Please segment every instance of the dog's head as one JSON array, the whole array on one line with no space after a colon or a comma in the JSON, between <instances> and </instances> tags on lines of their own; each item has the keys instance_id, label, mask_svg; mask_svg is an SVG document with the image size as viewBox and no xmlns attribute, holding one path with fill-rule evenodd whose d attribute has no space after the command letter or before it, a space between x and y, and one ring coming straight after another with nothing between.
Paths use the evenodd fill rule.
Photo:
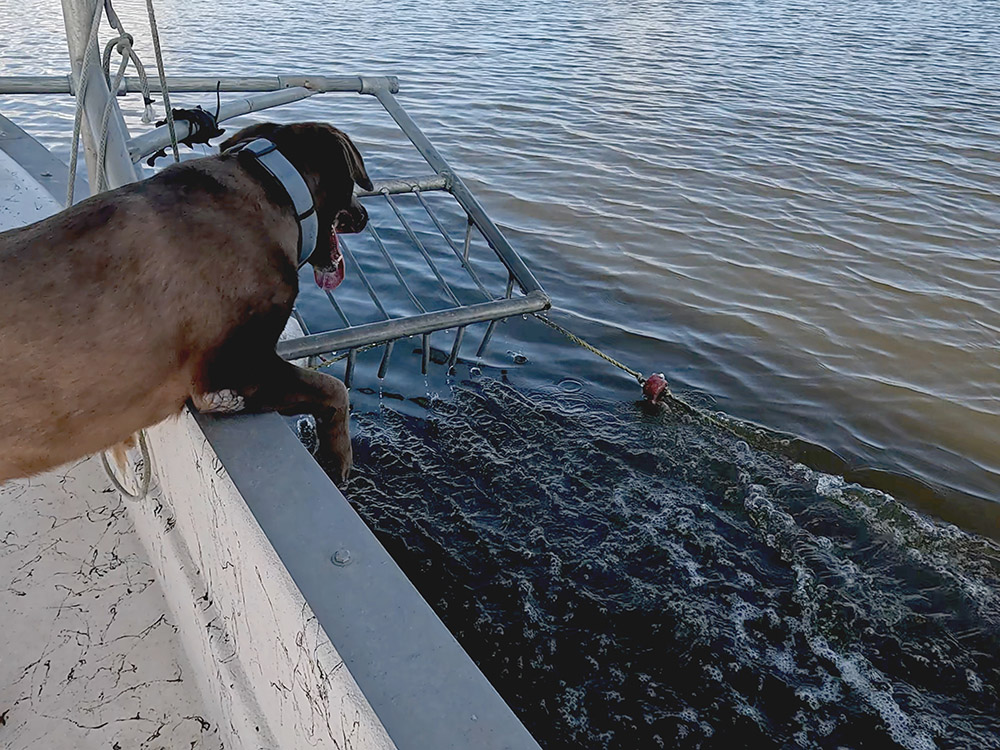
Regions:
<instances>
[{"instance_id":1,"label":"dog's head","mask_svg":"<svg viewBox=\"0 0 1000 750\"><path fill-rule=\"evenodd\" d=\"M367 212L353 194L355 183L368 191L373 188L361 154L347 135L338 129L323 123L310 122L285 125L270 123L257 124L241 130L220 145L223 152L235 145L261 138L269 139L303 176L312 193L319 221L320 232L316 250L309 259L314 268L316 284L325 290L332 290L343 281L345 271L343 255L337 237L337 233L353 233L361 231L368 222Z\"/></svg>"}]
</instances>

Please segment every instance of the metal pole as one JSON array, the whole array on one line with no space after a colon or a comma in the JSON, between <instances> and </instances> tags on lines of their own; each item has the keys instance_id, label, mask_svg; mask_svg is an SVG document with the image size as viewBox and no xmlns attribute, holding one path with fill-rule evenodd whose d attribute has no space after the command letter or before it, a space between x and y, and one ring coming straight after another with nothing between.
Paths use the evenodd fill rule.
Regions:
<instances>
[{"instance_id":1,"label":"metal pole","mask_svg":"<svg viewBox=\"0 0 1000 750\"><path fill-rule=\"evenodd\" d=\"M415 195L443 237L456 255L459 261L473 280L477 285L485 299L489 300L493 298L485 287L478 275L468 260L467 253L465 257L452 240L446 229L421 194L418 191Z\"/></svg>"},{"instance_id":2,"label":"metal pole","mask_svg":"<svg viewBox=\"0 0 1000 750\"><path fill-rule=\"evenodd\" d=\"M40 94L75 94L75 86L72 80L72 76L67 75L63 76L0 76L0 94L29 94L33 95Z\"/></svg>"},{"instance_id":3,"label":"metal pole","mask_svg":"<svg viewBox=\"0 0 1000 750\"><path fill-rule=\"evenodd\" d=\"M227 102L220 106L218 119L219 123L249 113L283 105L314 96L320 92L302 87L294 87ZM421 178L405 179L397 179L380 186L377 191L363 191L358 194L364 196L381 194L385 190L391 193L406 193L427 190L447 190L449 186L448 180L443 176L435 175ZM160 126L133 139L129 144L129 151L133 161L137 161L165 147L171 142L167 126ZM191 133L191 124L182 120L175 123L175 129L178 140L183 140ZM214 105L210 104L205 108L211 111Z\"/></svg>"},{"instance_id":4,"label":"metal pole","mask_svg":"<svg viewBox=\"0 0 1000 750\"><path fill-rule=\"evenodd\" d=\"M87 72L87 90L84 105L84 115L82 133L87 159L88 173L91 191L95 190L98 145L102 134L100 130L105 108L112 98L100 66L101 52L95 47L91 52L92 64ZM97 3L104 0L61 0L70 58L74 79L80 80L91 24ZM105 172L109 186L113 188L135 181L137 176L128 152L127 145L129 138L116 102L112 101L113 112L108 120Z\"/></svg>"},{"instance_id":5,"label":"metal pole","mask_svg":"<svg viewBox=\"0 0 1000 750\"><path fill-rule=\"evenodd\" d=\"M540 311L550 307L550 300L543 292L533 292L525 296L466 306L461 308L427 313L414 316L358 325L351 328L309 335L303 338L278 343L277 352L283 359L292 360L313 355L354 348L372 343L381 343L434 331Z\"/></svg>"},{"instance_id":6,"label":"metal pole","mask_svg":"<svg viewBox=\"0 0 1000 750\"><path fill-rule=\"evenodd\" d=\"M220 122L253 112L297 101L313 96L318 92L298 87L269 93L254 97L228 102L220 107L218 121ZM161 126L130 141L128 147L131 160L137 161L164 148L171 143L168 126ZM178 142L190 135L192 127L190 123L182 120L175 122L175 131Z\"/></svg>"},{"instance_id":7,"label":"metal pole","mask_svg":"<svg viewBox=\"0 0 1000 750\"><path fill-rule=\"evenodd\" d=\"M400 194L413 193L419 196L420 192L429 191L446 191L449 185L447 178L439 174L431 177L413 178L394 178L389 180L376 182L372 191L356 190L355 195L359 197L369 197L390 194Z\"/></svg>"},{"instance_id":8,"label":"metal pole","mask_svg":"<svg viewBox=\"0 0 1000 750\"><path fill-rule=\"evenodd\" d=\"M473 220L506 267L516 278L524 293L538 292L544 294L537 280L487 214L481 205L464 183L451 169L446 161L400 105L387 87L375 86L371 91L432 168L449 179L451 192Z\"/></svg>"},{"instance_id":9,"label":"metal pole","mask_svg":"<svg viewBox=\"0 0 1000 750\"><path fill-rule=\"evenodd\" d=\"M411 241L416 246L446 294L456 305L460 306L461 302L445 279L424 245L420 240L413 229L389 194L385 194L385 198L396 215Z\"/></svg>"},{"instance_id":10,"label":"metal pole","mask_svg":"<svg viewBox=\"0 0 1000 750\"><path fill-rule=\"evenodd\" d=\"M222 92L267 92L288 88L305 87L316 93L333 92L369 93L369 89L376 86L385 86L391 91L398 91L398 80L394 77L377 77L373 78L356 76L331 77L327 76L225 76L217 77L195 76L170 76L167 82L170 93L215 92L217 84ZM0 76L0 94L75 94L75 86L70 76ZM139 77L126 76L121 83L117 92L118 96L142 92ZM160 82L150 77L148 84L151 92L160 92Z\"/></svg>"}]
</instances>

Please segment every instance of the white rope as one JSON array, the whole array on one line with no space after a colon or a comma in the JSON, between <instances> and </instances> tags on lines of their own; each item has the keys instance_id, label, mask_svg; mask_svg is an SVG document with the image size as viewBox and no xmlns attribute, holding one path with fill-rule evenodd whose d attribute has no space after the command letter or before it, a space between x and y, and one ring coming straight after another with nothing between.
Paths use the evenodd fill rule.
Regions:
<instances>
[{"instance_id":1,"label":"white rope","mask_svg":"<svg viewBox=\"0 0 1000 750\"><path fill-rule=\"evenodd\" d=\"M144 66L132 46L134 39L125 29L123 24L111 4L110 0L105 0L108 19L119 35L116 39L109 40L105 47L102 64L111 95L106 105L101 124L100 150L97 183L98 191L106 189L107 185L105 169L108 130L110 125L110 117L114 107L114 101L123 79L128 63L132 63L138 73L144 104L143 123L150 123L153 114L148 79ZM112 52L115 49L123 56L114 80L110 75L110 60Z\"/></svg>"},{"instance_id":2,"label":"white rope","mask_svg":"<svg viewBox=\"0 0 1000 750\"><path fill-rule=\"evenodd\" d=\"M150 122L152 112L148 78L143 65L132 47L133 39L125 30L123 25L111 6L110 0L97 3L87 46L85 51L77 93L73 140L69 172L70 179L67 191L67 206L72 205L75 187L75 178L78 167L78 154L84 107L93 50L96 46L102 12L107 9L109 23L118 31L119 36L106 44L102 60L102 66L109 88L110 95L103 114L98 141L98 156L95 175L92 180L92 192L99 192L108 188L106 176L106 158L109 126L115 100L129 62L135 67L139 77L144 103L143 122ZM114 80L110 76L110 58L114 48L123 56Z\"/></svg>"},{"instance_id":3,"label":"white rope","mask_svg":"<svg viewBox=\"0 0 1000 750\"><path fill-rule=\"evenodd\" d=\"M96 185L95 193L108 189L106 174L106 155L111 115L115 105L115 93L120 85L131 57L124 52L115 78L110 84L111 95L108 99L103 114L101 126L101 134L99 140L99 153L95 179Z\"/></svg>"},{"instance_id":4,"label":"white rope","mask_svg":"<svg viewBox=\"0 0 1000 750\"><path fill-rule=\"evenodd\" d=\"M123 483L119 480L108 462L106 452L101 452L101 461L107 475L115 489L129 500L143 500L148 493L152 475L151 459L146 439L145 430L140 430L138 434L138 440L142 461L142 474L137 491L133 493L124 487Z\"/></svg>"},{"instance_id":5,"label":"white rope","mask_svg":"<svg viewBox=\"0 0 1000 750\"><path fill-rule=\"evenodd\" d=\"M150 114L150 99L147 78L143 67L132 47L132 37L126 33L121 22L111 7L110 0L97 0L77 85L74 125L67 192L67 208L73 204L80 140L89 75L92 63L93 51L97 46L101 18L107 1L109 21L119 33L118 39L110 41L106 48L102 67L109 78L111 50L115 45L123 57L113 80L108 80L110 96L104 109L98 142L98 156L94 178L91 185L92 194L107 189L105 165L109 128L117 94L129 62L134 64L139 74L146 108L144 119ZM133 500L143 499L148 494L152 473L150 456L144 430L139 430L138 442L142 458L142 472L137 492L133 493L126 489L113 472L104 451L101 455L102 464L113 486L126 497ZM161 64L161 84L164 88L164 97L166 102L166 93ZM157 55L159 60L158 38L156 39ZM153 24L155 40L155 21Z\"/></svg>"},{"instance_id":6,"label":"white rope","mask_svg":"<svg viewBox=\"0 0 1000 750\"><path fill-rule=\"evenodd\" d=\"M147 9L159 78L166 114L166 119L175 163L179 161L179 151L166 77L164 68L161 48L152 0L147 0Z\"/></svg>"},{"instance_id":7,"label":"white rope","mask_svg":"<svg viewBox=\"0 0 1000 750\"><path fill-rule=\"evenodd\" d=\"M120 21L116 21L117 17L111 21L119 32L119 37L108 41L105 47L102 63L104 74L109 86L109 90L113 95L117 94L117 89L111 88L110 60L112 53L117 47L117 51L123 55L127 54L137 72L140 83L140 87L144 102L144 112L141 118L142 122L146 124L150 123L154 115L147 74L144 66L132 47L134 40L132 36L125 31Z\"/></svg>"}]
</instances>

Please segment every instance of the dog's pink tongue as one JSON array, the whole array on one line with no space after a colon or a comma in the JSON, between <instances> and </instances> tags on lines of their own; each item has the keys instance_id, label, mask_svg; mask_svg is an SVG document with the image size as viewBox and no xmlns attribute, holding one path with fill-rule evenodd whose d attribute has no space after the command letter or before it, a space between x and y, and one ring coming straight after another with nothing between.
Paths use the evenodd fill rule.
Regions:
<instances>
[{"instance_id":1,"label":"dog's pink tongue","mask_svg":"<svg viewBox=\"0 0 1000 750\"><path fill-rule=\"evenodd\" d=\"M338 262L335 268L329 269L324 269L314 268L314 276L317 286L326 291L332 291L338 287L343 281L345 277L345 266L343 257L341 257Z\"/></svg>"},{"instance_id":2,"label":"dog's pink tongue","mask_svg":"<svg viewBox=\"0 0 1000 750\"><path fill-rule=\"evenodd\" d=\"M314 267L314 277L317 285L322 289L326 291L332 291L342 283L345 277L345 265L343 256L339 247L339 243L336 231L331 229L330 243L331 257L336 258L335 267L322 269Z\"/></svg>"}]
</instances>

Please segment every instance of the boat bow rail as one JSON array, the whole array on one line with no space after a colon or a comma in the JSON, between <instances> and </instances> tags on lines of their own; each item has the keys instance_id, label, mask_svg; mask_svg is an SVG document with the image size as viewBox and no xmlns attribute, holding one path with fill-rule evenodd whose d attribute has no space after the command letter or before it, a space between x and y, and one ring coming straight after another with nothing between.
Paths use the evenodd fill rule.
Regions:
<instances>
[{"instance_id":1,"label":"boat bow rail","mask_svg":"<svg viewBox=\"0 0 1000 750\"><path fill-rule=\"evenodd\" d=\"M346 360L344 378L350 386L357 350L383 346L379 376L384 377L395 340L420 336L422 369L427 372L432 334L444 330L455 331L447 361L449 369L457 363L468 326L483 324L475 355L482 358L499 321L548 309L551 301L520 256L452 167L398 102L399 80L391 76L288 76L204 77L183 76L167 78L167 89L175 93L252 93L256 95L219 104L217 122L292 103L321 94L362 94L376 99L432 170L426 175L375 180L373 191L357 190L372 219L360 237L340 238L347 263L360 284L358 295L326 294L333 311L331 329L311 331L301 315L296 316L306 335L287 339L278 344L278 353L288 361L312 357L313 366L325 366L322 356L337 353ZM71 76L15 76L0 79L0 94L73 94L76 89ZM172 143L166 124L129 140L126 148L134 164ZM178 142L198 133L198 123L176 120L175 127ZM125 76L116 91L121 96L141 91L139 79ZM396 258L409 252L415 260L404 270ZM455 205L464 219L464 227L454 232ZM444 205L431 194L448 194L452 206ZM150 92L160 91L160 84L151 79L146 83ZM415 267L422 268L418 278L412 274Z\"/></svg>"}]
</instances>

